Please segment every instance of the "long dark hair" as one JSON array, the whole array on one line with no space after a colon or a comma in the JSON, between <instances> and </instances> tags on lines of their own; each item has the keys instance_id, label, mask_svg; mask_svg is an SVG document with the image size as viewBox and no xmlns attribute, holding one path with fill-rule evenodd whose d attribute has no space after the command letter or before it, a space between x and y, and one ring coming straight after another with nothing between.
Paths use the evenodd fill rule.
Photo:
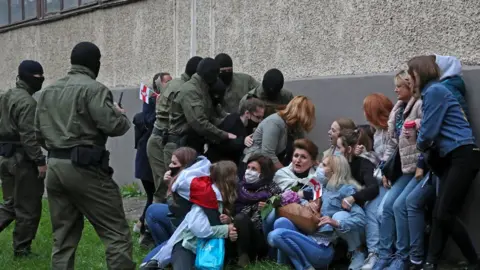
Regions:
<instances>
[{"instance_id":1,"label":"long dark hair","mask_svg":"<svg viewBox=\"0 0 480 270\"><path fill-rule=\"evenodd\" d=\"M268 157L267 156L260 153L258 153L251 156L250 156L247 162L247 164L254 161L259 163L261 171L261 177L263 182L269 183L272 181L275 174L275 167L273 161Z\"/></svg>"}]
</instances>

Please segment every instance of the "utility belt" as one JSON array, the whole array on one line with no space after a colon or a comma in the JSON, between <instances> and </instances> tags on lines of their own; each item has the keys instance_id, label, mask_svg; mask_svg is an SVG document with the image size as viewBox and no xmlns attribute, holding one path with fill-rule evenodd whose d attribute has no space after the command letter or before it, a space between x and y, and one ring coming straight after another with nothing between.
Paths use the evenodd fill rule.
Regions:
<instances>
[{"instance_id":1,"label":"utility belt","mask_svg":"<svg viewBox=\"0 0 480 270\"><path fill-rule=\"evenodd\" d=\"M23 149L22 145L21 144L11 143L0 143L0 156L7 158L13 157L17 151Z\"/></svg>"},{"instance_id":2,"label":"utility belt","mask_svg":"<svg viewBox=\"0 0 480 270\"><path fill-rule=\"evenodd\" d=\"M109 160L110 152L106 150L102 147L96 146L76 146L76 147L64 149L55 149L49 150L48 154L48 158L68 159L72 161L72 164L76 165L80 167L88 167L90 166L97 167L109 174L113 173L113 169L109 165Z\"/></svg>"}]
</instances>

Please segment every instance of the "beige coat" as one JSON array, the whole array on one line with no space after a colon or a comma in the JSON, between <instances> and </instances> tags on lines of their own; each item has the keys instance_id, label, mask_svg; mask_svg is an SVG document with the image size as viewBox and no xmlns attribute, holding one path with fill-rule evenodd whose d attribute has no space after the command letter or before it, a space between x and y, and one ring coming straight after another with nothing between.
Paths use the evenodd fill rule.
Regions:
<instances>
[{"instance_id":1,"label":"beige coat","mask_svg":"<svg viewBox=\"0 0 480 270\"><path fill-rule=\"evenodd\" d=\"M398 101L395 105L390 114L388 122L388 134L392 139L395 143L394 145L398 144L399 148L402 168L402 172L405 174L415 172L419 154L420 154L416 147L416 134L412 134L410 139L406 138L402 127L402 132L398 138L395 132L396 120L396 115L398 114L401 107L405 103L402 101ZM403 115L405 122L415 120L420 120L422 117L422 100L412 97L406 106Z\"/></svg>"}]
</instances>

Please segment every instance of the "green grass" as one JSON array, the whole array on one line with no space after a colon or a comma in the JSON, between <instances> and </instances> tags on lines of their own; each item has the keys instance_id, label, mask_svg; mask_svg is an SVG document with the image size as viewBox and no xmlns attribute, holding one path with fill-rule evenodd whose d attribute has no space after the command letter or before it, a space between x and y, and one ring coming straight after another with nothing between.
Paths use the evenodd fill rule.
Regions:
<instances>
[{"instance_id":1,"label":"green grass","mask_svg":"<svg viewBox=\"0 0 480 270\"><path fill-rule=\"evenodd\" d=\"M12 237L12 233L14 226L13 222L7 229L0 233L0 269L31 270L46 270L51 269L50 262L51 262L52 238L52 232L48 207L48 202L44 200L43 205L42 216L36 238L32 245L32 251L38 255L30 258L18 259L13 258ZM89 222L85 220L85 225L82 238L77 249L75 261L75 269L83 269L87 270L94 269L107 269L106 265L103 245ZM148 251L140 248L138 242L138 235L133 232L134 250L134 259L138 266ZM255 270L265 270L269 269L284 270L289 268L283 268L271 262L261 262L246 269ZM0 198L2 196L0 191Z\"/></svg>"},{"instance_id":2,"label":"green grass","mask_svg":"<svg viewBox=\"0 0 480 270\"><path fill-rule=\"evenodd\" d=\"M51 269L50 263L50 259L52 247L52 232L47 201L44 200L43 205L42 217L40 223L36 238L32 245L32 251L39 255L31 258L17 259L13 258L12 237L12 233L14 226L13 222L7 229L0 233L0 264L2 269L7 269L28 270L32 269L44 270ZM105 259L104 248L103 244L100 240L89 222L85 220L85 225L82 238L77 249L75 261L75 269L107 269ZM140 249L138 242L138 236L134 234L133 236L134 244L134 258L136 262L141 262L142 258L146 255L148 251Z\"/></svg>"}]
</instances>

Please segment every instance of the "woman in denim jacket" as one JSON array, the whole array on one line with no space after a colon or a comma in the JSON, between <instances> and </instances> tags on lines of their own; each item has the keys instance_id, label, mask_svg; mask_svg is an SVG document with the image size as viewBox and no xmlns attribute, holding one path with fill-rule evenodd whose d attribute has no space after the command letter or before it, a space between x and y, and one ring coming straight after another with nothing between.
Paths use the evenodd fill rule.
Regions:
<instances>
[{"instance_id":1,"label":"woman in denim jacket","mask_svg":"<svg viewBox=\"0 0 480 270\"><path fill-rule=\"evenodd\" d=\"M351 176L349 164L345 157L338 155L326 157L318 170L317 179L322 182L323 190L321 211L322 215L319 225L319 230L315 233L311 235L306 235L300 232L298 228L289 220L282 217L275 221L274 230L268 236L268 241L271 246L279 250L278 259L278 263L288 263L288 258L297 270L321 268L327 267L332 260L334 255L334 250L332 246L333 241L338 237L347 238L349 244L361 245L360 232L364 229L365 223L365 214L360 206L354 205L350 212L342 210L342 200L356 192L361 187ZM308 204L311 207L319 209L313 202ZM356 238L351 236L359 236Z\"/></svg>"},{"instance_id":2,"label":"woman in denim jacket","mask_svg":"<svg viewBox=\"0 0 480 270\"><path fill-rule=\"evenodd\" d=\"M479 269L478 255L466 228L459 217L469 190L479 170L478 159L480 155L474 140L473 133L466 116L455 96L442 83L438 82L440 75L439 67L430 56L420 56L412 59L408 62L409 72L416 88L421 91L423 102L423 116L417 140L418 149L428 154L427 162L433 171L440 179L440 186L433 214L433 222L427 261L422 269L437 269L437 264L442 254L448 238L451 234L453 239L469 262L467 269Z\"/></svg>"}]
</instances>

